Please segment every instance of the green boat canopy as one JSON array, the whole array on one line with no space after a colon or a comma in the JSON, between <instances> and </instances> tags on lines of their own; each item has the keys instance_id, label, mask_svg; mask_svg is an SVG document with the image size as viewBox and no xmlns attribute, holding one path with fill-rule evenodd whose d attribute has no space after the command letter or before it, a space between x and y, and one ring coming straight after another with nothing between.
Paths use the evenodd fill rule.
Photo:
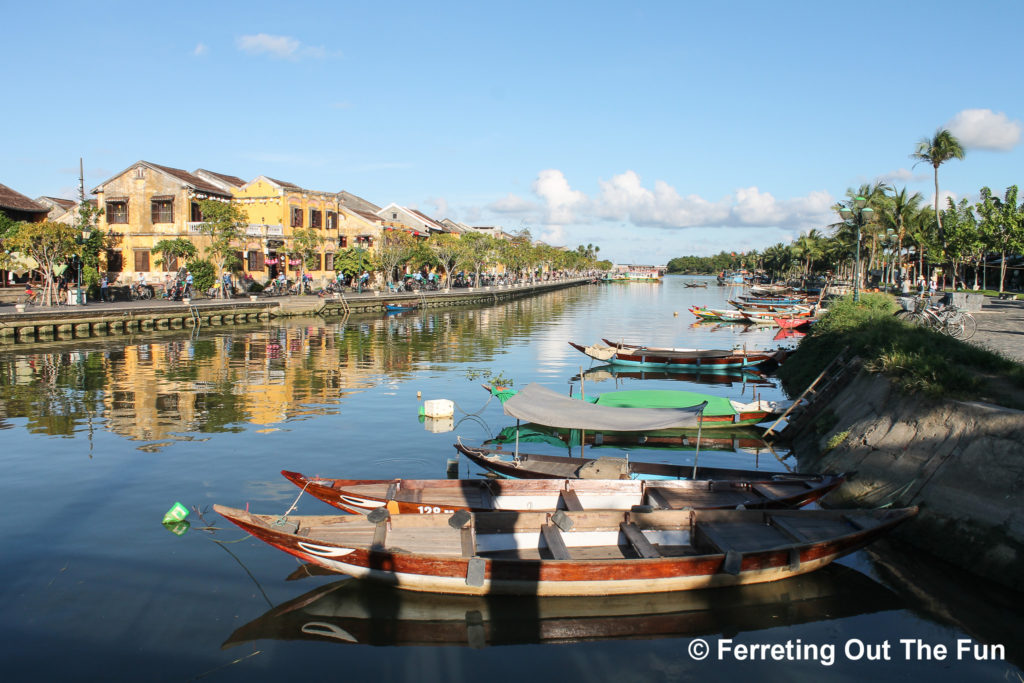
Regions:
<instances>
[{"instance_id":1,"label":"green boat canopy","mask_svg":"<svg viewBox=\"0 0 1024 683\"><path fill-rule=\"evenodd\" d=\"M599 405L569 397L537 384L531 383L504 402L504 413L517 419L542 425L562 428L607 431L642 432L678 428L695 428L699 426L702 412L707 405L706 401L686 408L669 407L649 408L627 408L615 406Z\"/></svg>"}]
</instances>

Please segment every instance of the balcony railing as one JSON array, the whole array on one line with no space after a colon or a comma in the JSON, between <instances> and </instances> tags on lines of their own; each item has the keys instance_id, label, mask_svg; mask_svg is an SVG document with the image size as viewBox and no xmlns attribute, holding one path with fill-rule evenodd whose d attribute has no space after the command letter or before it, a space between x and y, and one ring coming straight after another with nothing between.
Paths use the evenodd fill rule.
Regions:
<instances>
[{"instance_id":1,"label":"balcony railing","mask_svg":"<svg viewBox=\"0 0 1024 683\"><path fill-rule=\"evenodd\" d=\"M187 222L187 230L189 234L202 234L202 227L205 223L201 221L199 222Z\"/></svg>"}]
</instances>

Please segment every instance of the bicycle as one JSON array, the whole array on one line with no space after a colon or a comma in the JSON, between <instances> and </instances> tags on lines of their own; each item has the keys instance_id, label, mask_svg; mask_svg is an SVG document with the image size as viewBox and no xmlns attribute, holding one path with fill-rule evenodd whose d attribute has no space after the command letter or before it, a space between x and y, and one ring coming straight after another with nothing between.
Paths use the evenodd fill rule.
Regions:
<instances>
[{"instance_id":1,"label":"bicycle","mask_svg":"<svg viewBox=\"0 0 1024 683\"><path fill-rule=\"evenodd\" d=\"M18 302L21 304L37 306L42 306L41 295L38 291L27 289L24 294L20 297Z\"/></svg>"},{"instance_id":2,"label":"bicycle","mask_svg":"<svg viewBox=\"0 0 1024 683\"><path fill-rule=\"evenodd\" d=\"M896 313L897 318L911 324L929 328L957 339L968 340L975 334L977 327L976 319L970 313L951 305L943 305L931 306L927 305L917 310L904 310Z\"/></svg>"},{"instance_id":3,"label":"bicycle","mask_svg":"<svg viewBox=\"0 0 1024 683\"><path fill-rule=\"evenodd\" d=\"M148 286L139 284L131 284L130 294L131 300L135 301L138 300L147 300L151 299L153 295L152 291Z\"/></svg>"}]
</instances>

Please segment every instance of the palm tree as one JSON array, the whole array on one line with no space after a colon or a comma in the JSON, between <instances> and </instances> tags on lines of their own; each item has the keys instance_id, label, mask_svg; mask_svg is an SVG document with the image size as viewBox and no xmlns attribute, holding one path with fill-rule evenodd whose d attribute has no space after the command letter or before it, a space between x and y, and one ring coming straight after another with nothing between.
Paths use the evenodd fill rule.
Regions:
<instances>
[{"instance_id":1,"label":"palm tree","mask_svg":"<svg viewBox=\"0 0 1024 683\"><path fill-rule=\"evenodd\" d=\"M882 219L885 226L896 231L897 239L896 260L898 265L902 268L902 254L903 242L907 227L908 218L916 213L922 198L918 192L908 196L907 188L905 187L898 191L893 188L893 195L883 204Z\"/></svg>"},{"instance_id":2,"label":"palm tree","mask_svg":"<svg viewBox=\"0 0 1024 683\"><path fill-rule=\"evenodd\" d=\"M966 154L958 139L947 129L939 129L931 139L924 137L917 144L916 151L909 156L919 163L924 162L930 164L934 170L935 198L934 209L940 241L945 245L945 238L942 228L940 210L938 171L940 165L951 159L963 159Z\"/></svg>"}]
</instances>

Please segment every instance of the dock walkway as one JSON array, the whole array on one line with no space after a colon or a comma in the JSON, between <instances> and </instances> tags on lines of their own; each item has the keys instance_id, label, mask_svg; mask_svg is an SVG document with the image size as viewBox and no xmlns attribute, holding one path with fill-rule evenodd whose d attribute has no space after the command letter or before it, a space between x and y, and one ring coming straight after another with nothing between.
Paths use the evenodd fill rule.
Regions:
<instances>
[{"instance_id":1,"label":"dock walkway","mask_svg":"<svg viewBox=\"0 0 1024 683\"><path fill-rule=\"evenodd\" d=\"M590 283L589 276L510 285L455 289L447 291L387 293L379 291L352 292L324 297L309 295L235 297L231 299L194 299L188 302L164 300L101 302L91 301L83 306L28 306L21 312L12 304L0 305L0 344L25 343L103 336L149 330L176 329L252 322L277 317L311 315L328 317L360 313L384 312L387 303L415 303L420 308L487 304Z\"/></svg>"}]
</instances>

